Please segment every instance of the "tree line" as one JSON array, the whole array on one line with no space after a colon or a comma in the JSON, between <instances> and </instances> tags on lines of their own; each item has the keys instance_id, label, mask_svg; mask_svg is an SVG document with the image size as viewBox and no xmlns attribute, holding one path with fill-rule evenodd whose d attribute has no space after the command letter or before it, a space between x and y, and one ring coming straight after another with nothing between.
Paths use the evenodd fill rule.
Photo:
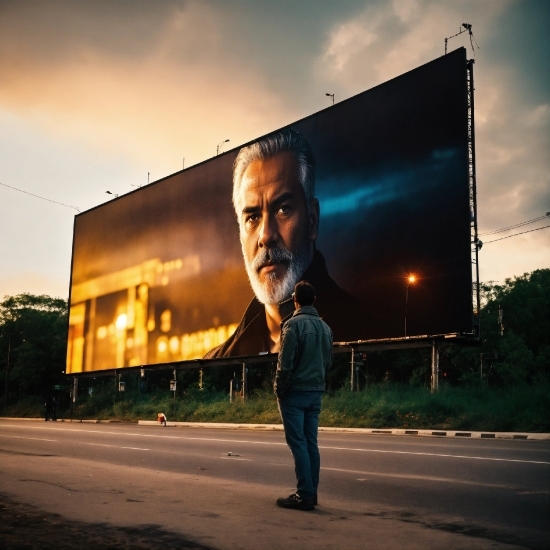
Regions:
<instances>
[{"instance_id":1,"label":"tree line","mask_svg":"<svg viewBox=\"0 0 550 550\"><path fill-rule=\"evenodd\" d=\"M550 269L539 269L531 273L508 279L502 284L487 283L481 285L482 305L480 311L481 345L470 347L448 346L440 349L440 381L452 385L484 384L490 386L515 386L523 384L535 384L550 378ZM3 385L3 404L12 404L24 398L48 399L57 391L68 392L69 382L65 374L68 305L66 300L43 295L22 294L14 296L6 296L0 304L0 369ZM359 373L359 387L363 389L371 384L390 382L429 386L430 366L430 351L421 349L368 353ZM205 390L227 391L229 379L234 377L233 368L204 368L202 381ZM337 390L349 383L350 370L348 354L336 355L333 368L328 377L329 389ZM166 372L148 373L146 384L140 381L137 373L130 377L142 391L168 390L170 374ZM268 388L271 382L274 366L250 368L249 388ZM199 385L198 371L184 371L177 376L184 387Z\"/></svg>"}]
</instances>

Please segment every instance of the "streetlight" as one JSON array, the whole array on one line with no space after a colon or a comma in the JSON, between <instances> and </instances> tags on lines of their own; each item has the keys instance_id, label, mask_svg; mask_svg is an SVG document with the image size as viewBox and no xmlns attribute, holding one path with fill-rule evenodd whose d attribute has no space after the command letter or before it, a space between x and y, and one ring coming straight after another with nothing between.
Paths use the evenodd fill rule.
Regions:
<instances>
[{"instance_id":1,"label":"streetlight","mask_svg":"<svg viewBox=\"0 0 550 550\"><path fill-rule=\"evenodd\" d=\"M332 98L332 105L334 105L334 96L335 94L326 93L325 95Z\"/></svg>"},{"instance_id":2,"label":"streetlight","mask_svg":"<svg viewBox=\"0 0 550 550\"><path fill-rule=\"evenodd\" d=\"M223 146L226 143L230 141L229 139L225 139L225 140L218 144L217 147L217 157L219 154L220 150Z\"/></svg>"},{"instance_id":3,"label":"streetlight","mask_svg":"<svg viewBox=\"0 0 550 550\"><path fill-rule=\"evenodd\" d=\"M115 198L119 196L118 194L113 193L110 191L106 191L106 194L114 195Z\"/></svg>"},{"instance_id":4,"label":"streetlight","mask_svg":"<svg viewBox=\"0 0 550 550\"><path fill-rule=\"evenodd\" d=\"M406 288L405 312L404 327L404 334L406 338L407 336L407 320L408 300L409 286L417 281L416 280L416 276L413 274L409 274L409 275L406 280L407 281Z\"/></svg>"}]
</instances>

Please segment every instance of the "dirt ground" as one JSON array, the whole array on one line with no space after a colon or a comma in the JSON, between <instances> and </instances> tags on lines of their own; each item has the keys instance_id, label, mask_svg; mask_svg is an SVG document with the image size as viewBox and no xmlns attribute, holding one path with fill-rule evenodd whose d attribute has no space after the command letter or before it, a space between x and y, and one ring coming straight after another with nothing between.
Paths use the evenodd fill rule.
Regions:
<instances>
[{"instance_id":1,"label":"dirt ground","mask_svg":"<svg viewBox=\"0 0 550 550\"><path fill-rule=\"evenodd\" d=\"M45 512L34 506L19 502L5 495L0 493L0 548L7 550L18 549L54 549L58 550L95 548L93 550L116 549L134 549L181 548L197 550L212 550L211 548L185 539L178 535L164 530L154 525L144 525L137 528L118 527L105 524L90 524L68 520L53 512Z\"/></svg>"}]
</instances>

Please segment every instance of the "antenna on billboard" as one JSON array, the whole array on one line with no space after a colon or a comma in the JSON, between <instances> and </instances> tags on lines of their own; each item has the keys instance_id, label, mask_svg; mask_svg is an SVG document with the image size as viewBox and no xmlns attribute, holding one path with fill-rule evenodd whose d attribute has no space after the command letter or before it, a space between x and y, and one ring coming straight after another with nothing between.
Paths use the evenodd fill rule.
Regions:
<instances>
[{"instance_id":1,"label":"antenna on billboard","mask_svg":"<svg viewBox=\"0 0 550 550\"><path fill-rule=\"evenodd\" d=\"M150 174L148 171L148 185L150 182Z\"/></svg>"},{"instance_id":2,"label":"antenna on billboard","mask_svg":"<svg viewBox=\"0 0 550 550\"><path fill-rule=\"evenodd\" d=\"M447 38L445 38L445 55L447 54L448 40L466 32L470 33L469 34L471 46L475 57L475 53L474 42L479 50L479 46L475 40L472 30L472 25L464 22L460 28L458 33Z\"/></svg>"},{"instance_id":3,"label":"antenna on billboard","mask_svg":"<svg viewBox=\"0 0 550 550\"><path fill-rule=\"evenodd\" d=\"M334 103L335 99L334 98L335 94L326 93L325 95L332 98L332 104L334 107Z\"/></svg>"},{"instance_id":4,"label":"antenna on billboard","mask_svg":"<svg viewBox=\"0 0 550 550\"><path fill-rule=\"evenodd\" d=\"M183 164L182 169L186 168L185 167L185 157L183 157Z\"/></svg>"}]
</instances>

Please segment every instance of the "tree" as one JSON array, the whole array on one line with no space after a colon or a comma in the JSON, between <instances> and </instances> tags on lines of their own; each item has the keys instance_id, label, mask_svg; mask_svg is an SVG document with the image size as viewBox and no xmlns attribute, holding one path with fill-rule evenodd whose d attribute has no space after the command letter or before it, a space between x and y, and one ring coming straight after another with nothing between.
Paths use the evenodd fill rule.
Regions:
<instances>
[{"instance_id":1,"label":"tree","mask_svg":"<svg viewBox=\"0 0 550 550\"><path fill-rule=\"evenodd\" d=\"M550 377L550 269L541 269L518 277L506 279L503 285L482 284L483 304L480 312L482 344L481 348L465 349L450 349L445 353L444 362L454 380L463 381L480 380L480 353L483 353L484 374L490 373L489 383L508 386L532 381L538 376ZM499 309L502 313L502 332L499 322Z\"/></svg>"},{"instance_id":2,"label":"tree","mask_svg":"<svg viewBox=\"0 0 550 550\"><path fill-rule=\"evenodd\" d=\"M50 396L54 384L61 382L65 364L66 346L67 318L68 305L66 300L42 295L21 294L16 296L6 297L0 304L0 363L3 367L3 378L6 384L4 391L6 401L10 394L17 398L25 396Z\"/></svg>"}]
</instances>

